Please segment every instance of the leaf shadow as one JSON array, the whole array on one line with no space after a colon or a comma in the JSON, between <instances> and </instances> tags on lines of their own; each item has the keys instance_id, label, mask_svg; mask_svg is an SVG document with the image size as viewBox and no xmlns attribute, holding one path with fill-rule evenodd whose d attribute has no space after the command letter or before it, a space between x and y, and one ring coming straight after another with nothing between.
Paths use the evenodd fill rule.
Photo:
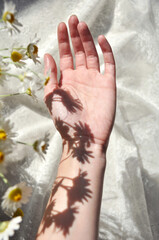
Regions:
<instances>
[{"instance_id":1,"label":"leaf shadow","mask_svg":"<svg viewBox=\"0 0 159 240\"><path fill-rule=\"evenodd\" d=\"M78 110L80 110L80 112L83 108L81 103L79 99L74 99L68 90L66 91L60 88L58 88L54 90L53 93L52 101L57 102L61 102L68 111L68 112L73 113L74 113Z\"/></svg>"}]
</instances>

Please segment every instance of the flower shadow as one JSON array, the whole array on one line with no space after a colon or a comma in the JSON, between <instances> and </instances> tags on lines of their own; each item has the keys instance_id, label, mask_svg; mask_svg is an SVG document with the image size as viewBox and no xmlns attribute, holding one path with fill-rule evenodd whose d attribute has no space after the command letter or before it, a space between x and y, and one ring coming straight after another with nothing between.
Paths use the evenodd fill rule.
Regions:
<instances>
[{"instance_id":1,"label":"flower shadow","mask_svg":"<svg viewBox=\"0 0 159 240\"><path fill-rule=\"evenodd\" d=\"M92 192L89 188L90 184L90 180L87 177L87 171L83 172L79 169L79 173L76 177L72 178L64 177L59 177L56 179L62 178L58 181L56 181L56 183L54 187L48 204L42 222L42 228L38 234L37 236L39 236L45 232L51 225L53 225L55 230L57 230L62 233L65 238L69 233L69 231L71 227L72 226L77 214L79 213L78 209L79 208L75 206L75 203L80 202L84 205L84 201L88 201L88 199L92 197ZM67 197L67 207L62 211L58 211L56 208L56 193L59 188L63 189L66 193ZM72 186L68 186L63 183L65 179L69 180L72 182Z\"/></svg>"},{"instance_id":2,"label":"flower shadow","mask_svg":"<svg viewBox=\"0 0 159 240\"><path fill-rule=\"evenodd\" d=\"M69 158L69 156L71 156L75 158L75 159L83 164L87 162L88 163L90 163L89 159L92 158L93 158L93 152L88 149L94 141L94 137L90 130L89 125L80 121L74 125L71 125L66 122L62 120L59 117L55 119L55 125L57 129L60 133L63 140L63 144L64 146L67 142L68 148L67 153L70 154L70 155L61 161L61 163L65 160Z\"/></svg>"}]
</instances>

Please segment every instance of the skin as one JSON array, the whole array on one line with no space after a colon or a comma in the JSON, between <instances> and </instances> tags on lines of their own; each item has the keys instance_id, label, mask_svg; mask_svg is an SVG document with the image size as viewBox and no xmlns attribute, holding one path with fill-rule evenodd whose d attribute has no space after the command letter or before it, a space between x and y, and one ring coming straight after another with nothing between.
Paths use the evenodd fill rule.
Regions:
<instances>
[{"instance_id":1,"label":"skin","mask_svg":"<svg viewBox=\"0 0 159 240\"><path fill-rule=\"evenodd\" d=\"M105 37L101 35L97 38L102 51L105 65L105 70L104 75L100 73L99 59L92 36L85 22L79 22L77 17L74 15L70 17L68 24L74 53L75 67L73 63L73 56L71 52L67 28L63 22L58 25L58 37L60 60L61 77L59 83L57 79L57 69L55 61L51 55L45 54L44 58L45 64L45 74L50 73L50 79L45 88L45 95L44 99L57 129L60 133L63 141L63 151L52 193L37 234L37 240L48 239L60 240L67 239L71 240L76 239L94 240L98 238L98 226L102 193L104 176L106 164L106 151L115 116L116 100L115 67L115 63L111 47ZM83 180L75 187L73 187L76 183L75 179L79 179L79 175ZM65 222L64 214L67 211L69 216ZM77 211L69 212L69 210L75 207ZM79 127L84 131L79 131ZM82 199L82 193L85 194Z\"/></svg>"}]
</instances>

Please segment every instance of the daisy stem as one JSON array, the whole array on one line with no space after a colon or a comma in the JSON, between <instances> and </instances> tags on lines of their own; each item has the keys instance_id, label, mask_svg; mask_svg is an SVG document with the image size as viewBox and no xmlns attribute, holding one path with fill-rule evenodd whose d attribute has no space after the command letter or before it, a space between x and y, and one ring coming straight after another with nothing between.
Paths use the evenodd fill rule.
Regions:
<instances>
[{"instance_id":1,"label":"daisy stem","mask_svg":"<svg viewBox=\"0 0 159 240\"><path fill-rule=\"evenodd\" d=\"M2 20L4 19L0 19L0 22L4 21Z\"/></svg>"},{"instance_id":2,"label":"daisy stem","mask_svg":"<svg viewBox=\"0 0 159 240\"><path fill-rule=\"evenodd\" d=\"M9 184L8 181L2 173L0 173L0 178L2 178L2 179L5 184Z\"/></svg>"},{"instance_id":3,"label":"daisy stem","mask_svg":"<svg viewBox=\"0 0 159 240\"><path fill-rule=\"evenodd\" d=\"M5 49L0 49L0 51L7 50L9 49L7 48L3 48Z\"/></svg>"},{"instance_id":4,"label":"daisy stem","mask_svg":"<svg viewBox=\"0 0 159 240\"><path fill-rule=\"evenodd\" d=\"M11 58L8 56L2 56L2 58L6 59L7 58Z\"/></svg>"},{"instance_id":5,"label":"daisy stem","mask_svg":"<svg viewBox=\"0 0 159 240\"><path fill-rule=\"evenodd\" d=\"M6 62L8 63L16 65L20 67L22 67L24 65L18 62Z\"/></svg>"},{"instance_id":6,"label":"daisy stem","mask_svg":"<svg viewBox=\"0 0 159 240\"><path fill-rule=\"evenodd\" d=\"M15 77L19 79L18 75L12 74L5 72L1 72L1 74L11 76Z\"/></svg>"},{"instance_id":7,"label":"daisy stem","mask_svg":"<svg viewBox=\"0 0 159 240\"><path fill-rule=\"evenodd\" d=\"M0 98L3 97L1 98L6 97L18 95L27 94L24 92L22 93L16 93L3 95L0 95Z\"/></svg>"},{"instance_id":8,"label":"daisy stem","mask_svg":"<svg viewBox=\"0 0 159 240\"><path fill-rule=\"evenodd\" d=\"M33 147L33 144L31 144L19 141L16 141L16 143L17 143L29 146Z\"/></svg>"}]
</instances>

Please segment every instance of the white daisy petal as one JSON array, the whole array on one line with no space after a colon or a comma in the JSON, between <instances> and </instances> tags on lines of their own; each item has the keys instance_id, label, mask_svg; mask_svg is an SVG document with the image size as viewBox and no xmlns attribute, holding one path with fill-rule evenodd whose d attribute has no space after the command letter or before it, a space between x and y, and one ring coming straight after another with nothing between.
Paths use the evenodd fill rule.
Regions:
<instances>
[{"instance_id":1,"label":"white daisy petal","mask_svg":"<svg viewBox=\"0 0 159 240\"><path fill-rule=\"evenodd\" d=\"M16 8L15 4L11 1L7 2L9 1L4 1L4 8L2 16L3 21L5 25L5 28L9 30L8 31L11 35L14 32L20 32L20 31L17 27L17 26L21 27L23 25L16 19L15 15L16 11L15 7Z\"/></svg>"},{"instance_id":2,"label":"white daisy petal","mask_svg":"<svg viewBox=\"0 0 159 240\"><path fill-rule=\"evenodd\" d=\"M0 117L0 143L4 144L2 143L6 142L7 144L11 144L11 146L14 144L13 139L16 135L17 134L12 131L13 127L13 124L11 124L10 120L7 120L2 117Z\"/></svg>"},{"instance_id":3,"label":"white daisy petal","mask_svg":"<svg viewBox=\"0 0 159 240\"><path fill-rule=\"evenodd\" d=\"M19 229L20 227L20 223L22 220L22 218L18 216L19 217L16 217L10 220L11 221L6 221L0 222L0 240L9 240L9 237L13 236L15 231Z\"/></svg>"},{"instance_id":4,"label":"white daisy petal","mask_svg":"<svg viewBox=\"0 0 159 240\"><path fill-rule=\"evenodd\" d=\"M39 139L34 142L33 145L33 149L44 159L45 159L44 156L44 154L46 154L49 144L49 133L46 133L44 137L44 138Z\"/></svg>"},{"instance_id":5,"label":"white daisy petal","mask_svg":"<svg viewBox=\"0 0 159 240\"><path fill-rule=\"evenodd\" d=\"M38 48L37 44L39 43L40 39L37 39L37 34L35 34L35 36L33 40L31 40L27 47L27 53L26 53L28 57L32 59L35 64L38 62L38 63L42 63L36 58L39 58L38 53Z\"/></svg>"},{"instance_id":6,"label":"white daisy petal","mask_svg":"<svg viewBox=\"0 0 159 240\"><path fill-rule=\"evenodd\" d=\"M2 198L3 200L1 204L2 209L4 210L7 215L12 216L15 211L19 208L20 208L22 204L26 204L28 202L32 192L32 188L29 186L27 186L25 182L21 182L21 183L15 185L11 187L9 187Z\"/></svg>"},{"instance_id":7,"label":"white daisy petal","mask_svg":"<svg viewBox=\"0 0 159 240\"><path fill-rule=\"evenodd\" d=\"M16 12L16 8L15 4L11 1L4 1L4 12L9 11L9 10L13 13L15 13Z\"/></svg>"}]
</instances>

